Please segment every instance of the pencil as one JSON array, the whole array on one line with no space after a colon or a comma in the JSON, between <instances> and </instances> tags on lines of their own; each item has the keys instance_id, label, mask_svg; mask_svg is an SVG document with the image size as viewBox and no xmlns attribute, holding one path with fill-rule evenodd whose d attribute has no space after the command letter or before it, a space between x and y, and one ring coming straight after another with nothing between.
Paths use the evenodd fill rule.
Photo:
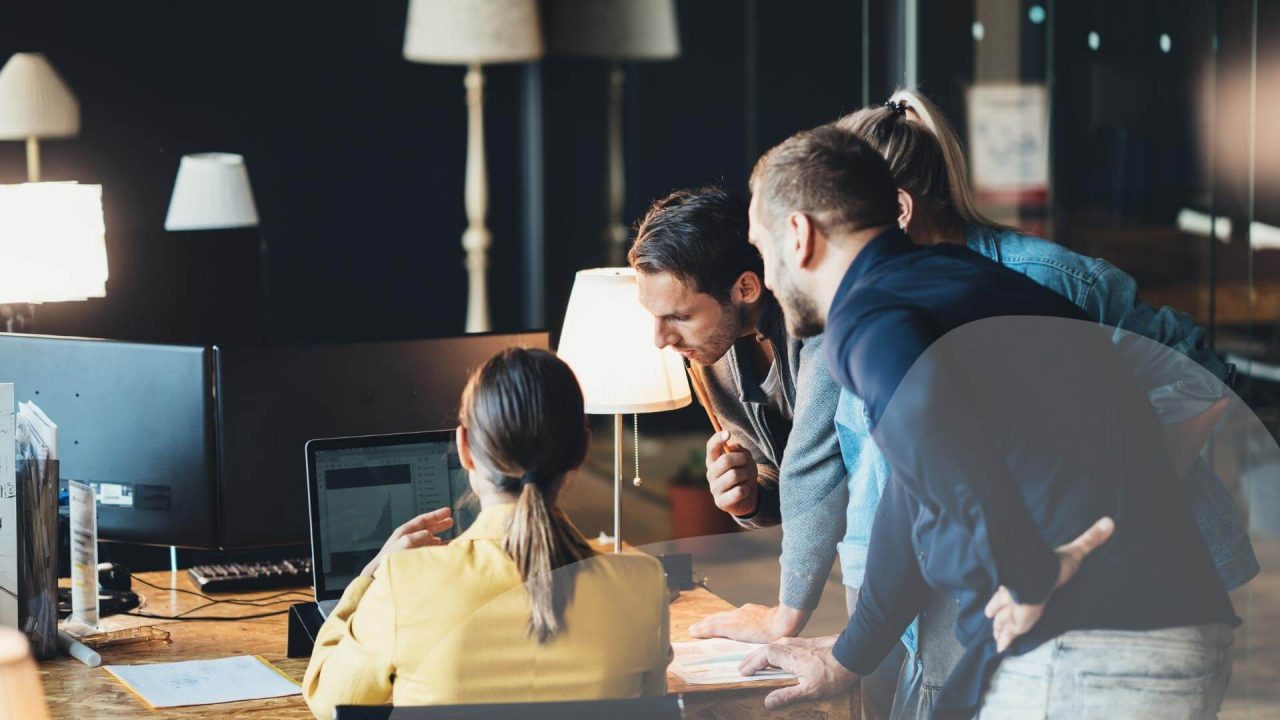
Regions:
<instances>
[{"instance_id":1,"label":"pencil","mask_svg":"<svg viewBox=\"0 0 1280 720\"><path fill-rule=\"evenodd\" d=\"M706 412L714 431L718 434L723 432L723 428L713 409L705 383L703 367L687 359L685 363L691 382L692 389ZM730 452L736 452L739 448L733 443L725 442L726 450Z\"/></svg>"}]
</instances>

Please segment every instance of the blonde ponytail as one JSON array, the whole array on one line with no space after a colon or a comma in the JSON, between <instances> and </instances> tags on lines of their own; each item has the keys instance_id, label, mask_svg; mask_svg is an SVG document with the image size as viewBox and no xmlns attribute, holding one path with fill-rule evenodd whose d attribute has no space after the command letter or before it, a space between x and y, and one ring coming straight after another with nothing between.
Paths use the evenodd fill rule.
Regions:
<instances>
[{"instance_id":1,"label":"blonde ponytail","mask_svg":"<svg viewBox=\"0 0 1280 720\"><path fill-rule=\"evenodd\" d=\"M967 162L957 135L939 108L924 95L913 89L898 88L889 99L893 103L905 103L906 108L917 116L921 125L930 131L939 144L945 164L950 203L957 216L966 224L997 227L996 223L984 216L977 208L968 178Z\"/></svg>"},{"instance_id":2,"label":"blonde ponytail","mask_svg":"<svg viewBox=\"0 0 1280 720\"><path fill-rule=\"evenodd\" d=\"M896 184L917 198L930 201L956 221L969 225L1004 228L978 211L968 179L967 162L957 136L938 106L916 90L898 89L884 105L870 106L840 118L834 125L856 135L873 146L888 162Z\"/></svg>"}]
</instances>

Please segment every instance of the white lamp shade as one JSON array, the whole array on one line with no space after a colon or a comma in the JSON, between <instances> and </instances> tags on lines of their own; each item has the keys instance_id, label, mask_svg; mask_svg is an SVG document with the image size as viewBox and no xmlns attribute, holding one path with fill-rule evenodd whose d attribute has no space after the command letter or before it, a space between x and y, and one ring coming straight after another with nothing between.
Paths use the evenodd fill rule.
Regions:
<instances>
[{"instance_id":1,"label":"white lamp shade","mask_svg":"<svg viewBox=\"0 0 1280 720\"><path fill-rule=\"evenodd\" d=\"M30 656L26 637L16 629L0 626L0 720L47 720L49 715L36 665Z\"/></svg>"},{"instance_id":2,"label":"white lamp shade","mask_svg":"<svg viewBox=\"0 0 1280 720\"><path fill-rule=\"evenodd\" d=\"M659 349L653 343L653 318L639 302L635 271L629 268L602 268L578 271L567 309L558 354L574 371L582 387L587 414L627 414L665 411L687 406L691 401L691 394L681 357L669 348Z\"/></svg>"},{"instance_id":3,"label":"white lamp shade","mask_svg":"<svg viewBox=\"0 0 1280 720\"><path fill-rule=\"evenodd\" d=\"M247 171L242 155L228 153L203 153L183 156L181 160L165 222L165 229L172 231L219 229L256 226L259 220Z\"/></svg>"},{"instance_id":4,"label":"white lamp shade","mask_svg":"<svg viewBox=\"0 0 1280 720\"><path fill-rule=\"evenodd\" d=\"M552 54L560 55L625 60L663 60L678 57L680 47L674 0L551 0L548 6L548 43Z\"/></svg>"},{"instance_id":5,"label":"white lamp shade","mask_svg":"<svg viewBox=\"0 0 1280 720\"><path fill-rule=\"evenodd\" d=\"M421 63L452 64L519 62L540 58L543 54L541 24L535 0L410 0L403 49L403 56L408 60Z\"/></svg>"},{"instance_id":6,"label":"white lamp shade","mask_svg":"<svg viewBox=\"0 0 1280 720\"><path fill-rule=\"evenodd\" d=\"M101 193L101 186L72 183L28 183L16 185L0 185L0 303L33 303L78 300L105 296L108 271Z\"/></svg>"},{"instance_id":7,"label":"white lamp shade","mask_svg":"<svg viewBox=\"0 0 1280 720\"><path fill-rule=\"evenodd\" d=\"M18 140L30 137L45 138L72 137L78 134L80 126L79 104L71 91L43 55L36 53L15 53L0 71L0 140Z\"/></svg>"}]
</instances>

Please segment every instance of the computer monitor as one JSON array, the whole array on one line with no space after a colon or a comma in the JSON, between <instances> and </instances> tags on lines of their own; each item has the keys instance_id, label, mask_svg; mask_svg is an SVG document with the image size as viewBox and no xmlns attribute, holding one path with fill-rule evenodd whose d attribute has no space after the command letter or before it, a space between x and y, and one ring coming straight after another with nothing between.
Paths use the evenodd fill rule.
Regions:
<instances>
[{"instance_id":1,"label":"computer monitor","mask_svg":"<svg viewBox=\"0 0 1280 720\"><path fill-rule=\"evenodd\" d=\"M99 503L98 530L101 539L189 547L214 547L217 542L215 507L216 487L212 354L204 347L132 343L90 339L0 333L0 382L14 382L17 401L33 401L57 424L61 480L85 481L96 488Z\"/></svg>"},{"instance_id":2,"label":"computer monitor","mask_svg":"<svg viewBox=\"0 0 1280 720\"><path fill-rule=\"evenodd\" d=\"M499 351L514 346L549 349L548 333L481 334L439 339L249 348L216 348L219 484L218 523L220 548L231 549L302 544L309 542L305 444L312 439L447 429L455 426L460 395L470 372Z\"/></svg>"}]
</instances>

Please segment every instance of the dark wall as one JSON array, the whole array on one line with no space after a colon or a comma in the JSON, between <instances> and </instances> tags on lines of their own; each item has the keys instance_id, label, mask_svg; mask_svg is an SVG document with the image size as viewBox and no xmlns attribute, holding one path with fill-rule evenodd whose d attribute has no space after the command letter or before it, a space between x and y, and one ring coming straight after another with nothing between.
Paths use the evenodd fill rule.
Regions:
<instances>
[{"instance_id":1,"label":"dark wall","mask_svg":"<svg viewBox=\"0 0 1280 720\"><path fill-rule=\"evenodd\" d=\"M330 4L233 0L212 4L151 0L109 4L85 0L11 0L0 5L0 53L44 51L82 104L82 130L78 139L43 142L44 177L103 184L111 276L107 298L39 307L40 331L167 342L211 343L440 336L462 332L467 283L461 247L466 123L461 67L412 64L401 58L406 1ZM677 61L630 65L626 97L628 223L673 187L721 181L742 191L755 154L796 130L829 120L857 106L861 96L860 11L855 3L808 1L786 4L732 0L685 0L677 5L684 53ZM575 270L602 263L606 63L548 58L542 65L547 324L558 327ZM521 181L521 67L486 67L486 134L490 189L490 294L495 330L513 330L521 325L524 208ZM217 150L245 155L263 224L259 230L167 233L162 224L181 154ZM0 183L25 180L23 143L0 143ZM265 238L268 300L259 297L258 239Z\"/></svg>"}]
</instances>

